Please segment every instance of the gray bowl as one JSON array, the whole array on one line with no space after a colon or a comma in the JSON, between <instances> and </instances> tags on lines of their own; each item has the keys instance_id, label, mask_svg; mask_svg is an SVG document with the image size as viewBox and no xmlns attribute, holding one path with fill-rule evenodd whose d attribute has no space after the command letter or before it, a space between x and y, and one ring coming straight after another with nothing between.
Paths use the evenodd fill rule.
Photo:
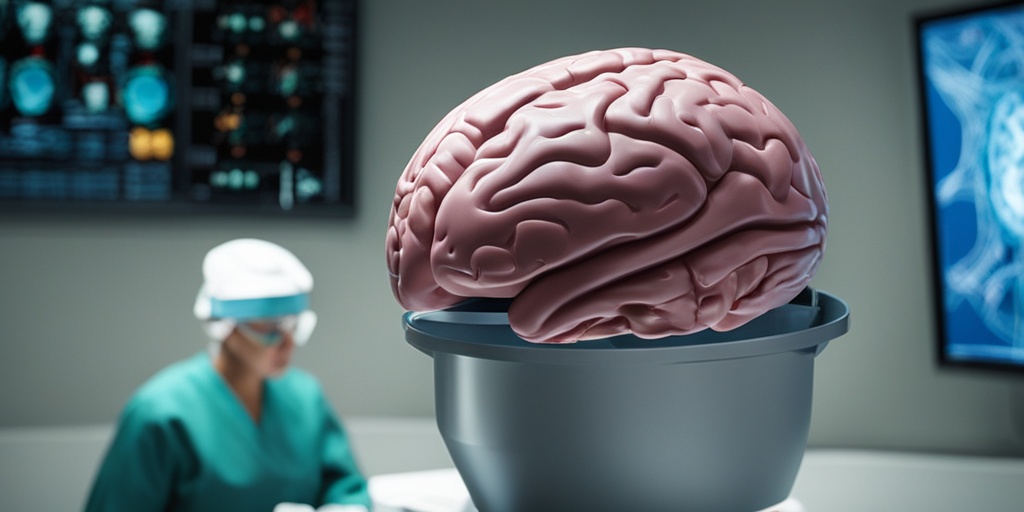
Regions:
<instances>
[{"instance_id":1,"label":"gray bowl","mask_svg":"<svg viewBox=\"0 0 1024 512\"><path fill-rule=\"evenodd\" d=\"M809 289L792 303L775 309L734 331L699 333L656 340L624 336L565 345L542 345L525 342L510 330L504 312L446 311L405 314L406 341L434 358L436 414L439 430L476 507L482 512L717 511L752 512L778 503L788 498L804 454L810 422L814 357L833 339L848 331L848 306L839 298Z\"/></svg>"}]
</instances>

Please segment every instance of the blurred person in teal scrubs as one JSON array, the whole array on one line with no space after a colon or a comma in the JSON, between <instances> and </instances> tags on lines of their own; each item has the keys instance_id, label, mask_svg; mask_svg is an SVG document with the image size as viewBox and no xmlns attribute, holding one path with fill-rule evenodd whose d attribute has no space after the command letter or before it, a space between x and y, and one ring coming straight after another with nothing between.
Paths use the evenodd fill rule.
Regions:
<instances>
[{"instance_id":1,"label":"blurred person in teal scrubs","mask_svg":"<svg viewBox=\"0 0 1024 512\"><path fill-rule=\"evenodd\" d=\"M115 436L100 467L86 506L86 512L157 511L272 512L299 508L349 512L367 510L371 507L366 481L357 466L343 428L313 375L289 366L294 349L307 341L317 321L308 305L313 282L311 274L293 254L280 246L261 240L239 238L212 248L203 261L204 280L193 309L213 343L209 349L161 370L139 388L124 407Z\"/></svg>"}]
</instances>

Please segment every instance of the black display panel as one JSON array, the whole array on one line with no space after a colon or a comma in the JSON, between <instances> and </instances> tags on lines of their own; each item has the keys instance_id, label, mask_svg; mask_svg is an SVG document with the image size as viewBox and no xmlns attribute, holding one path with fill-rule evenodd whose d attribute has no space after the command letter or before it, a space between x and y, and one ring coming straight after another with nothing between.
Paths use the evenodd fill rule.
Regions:
<instances>
[{"instance_id":1,"label":"black display panel","mask_svg":"<svg viewBox=\"0 0 1024 512\"><path fill-rule=\"evenodd\" d=\"M939 360L941 365L1024 371L1024 3L1013 2L922 16L915 20L919 69L919 89L924 123L928 205L932 239Z\"/></svg>"},{"instance_id":2,"label":"black display panel","mask_svg":"<svg viewBox=\"0 0 1024 512\"><path fill-rule=\"evenodd\" d=\"M136 212L226 212L289 215L350 215L353 210L356 0L193 1L86 0L0 1L0 206L4 209L73 209Z\"/></svg>"}]
</instances>

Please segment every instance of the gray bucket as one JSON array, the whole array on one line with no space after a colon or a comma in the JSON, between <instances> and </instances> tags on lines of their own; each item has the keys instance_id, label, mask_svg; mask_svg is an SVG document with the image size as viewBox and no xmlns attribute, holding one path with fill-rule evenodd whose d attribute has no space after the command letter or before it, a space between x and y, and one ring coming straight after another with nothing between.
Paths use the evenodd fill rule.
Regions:
<instances>
[{"instance_id":1,"label":"gray bucket","mask_svg":"<svg viewBox=\"0 0 1024 512\"><path fill-rule=\"evenodd\" d=\"M439 430L476 507L482 512L719 511L753 512L784 501L789 495L805 451L810 421L814 358L828 342L848 331L848 306L833 295L808 289L793 302L770 311L738 329L649 340L623 336L564 345L529 344L510 331L505 313L453 310L405 314L406 340L434 360L436 413Z\"/></svg>"}]
</instances>

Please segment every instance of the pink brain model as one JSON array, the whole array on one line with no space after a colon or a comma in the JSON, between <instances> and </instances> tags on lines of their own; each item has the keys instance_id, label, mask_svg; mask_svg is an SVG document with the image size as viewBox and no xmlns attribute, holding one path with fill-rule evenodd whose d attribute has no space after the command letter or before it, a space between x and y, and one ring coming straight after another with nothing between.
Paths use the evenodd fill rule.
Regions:
<instances>
[{"instance_id":1,"label":"pink brain model","mask_svg":"<svg viewBox=\"0 0 1024 512\"><path fill-rule=\"evenodd\" d=\"M814 276L825 246L828 204L819 169L794 126L773 104L723 69L674 51L629 48L587 53L555 60L502 80L458 106L435 127L412 158L397 185L387 235L387 262L394 294L406 309L421 311L446 308L472 297L512 298L508 312L509 324L520 337L533 342L565 342L630 333L646 338L734 328L794 298Z\"/></svg>"}]
</instances>

